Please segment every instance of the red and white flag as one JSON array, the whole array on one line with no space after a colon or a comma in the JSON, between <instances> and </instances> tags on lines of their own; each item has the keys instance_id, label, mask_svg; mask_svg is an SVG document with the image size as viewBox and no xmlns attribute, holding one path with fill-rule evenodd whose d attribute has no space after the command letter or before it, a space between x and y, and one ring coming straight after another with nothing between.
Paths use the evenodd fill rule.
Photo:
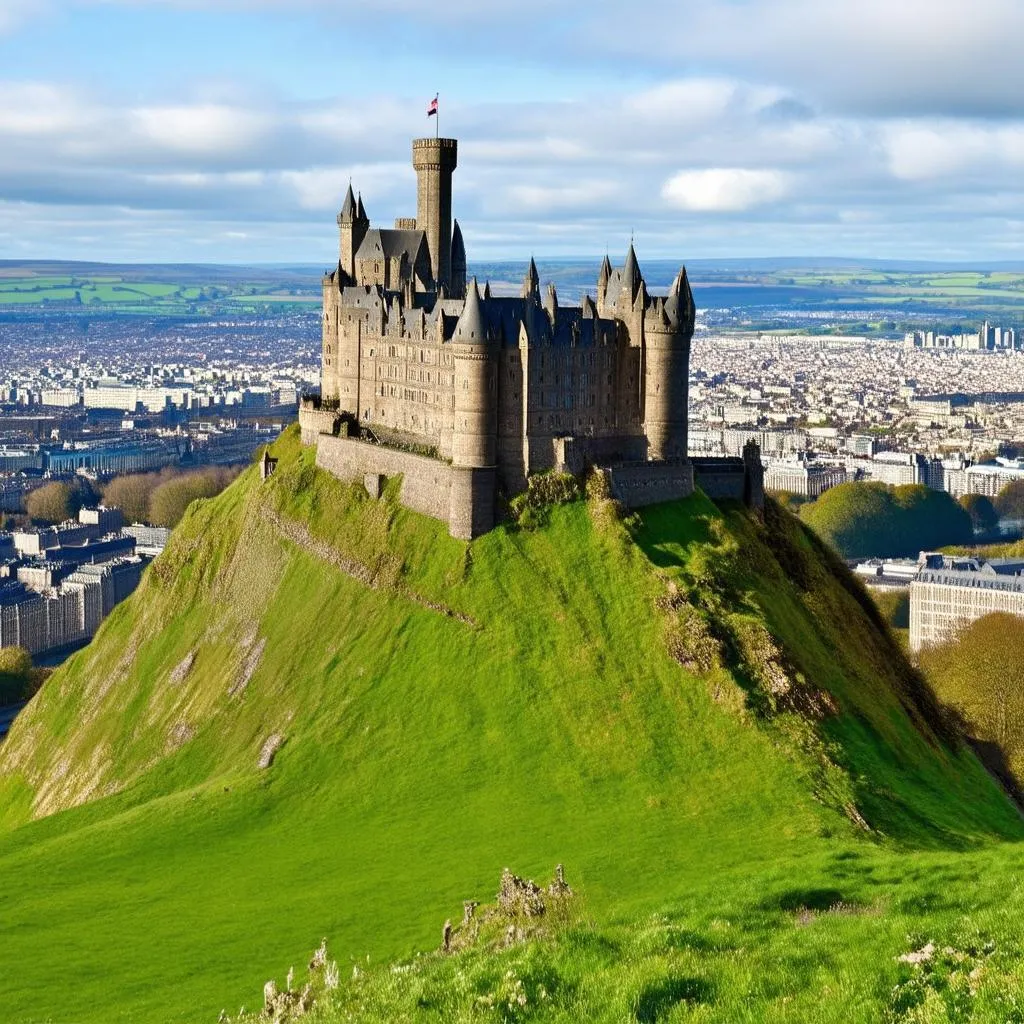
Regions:
<instances>
[{"instance_id":1,"label":"red and white flag","mask_svg":"<svg viewBox=\"0 0 1024 1024\"><path fill-rule=\"evenodd\" d=\"M438 115L438 95L435 95L428 108L427 113L428 117Z\"/></svg>"}]
</instances>

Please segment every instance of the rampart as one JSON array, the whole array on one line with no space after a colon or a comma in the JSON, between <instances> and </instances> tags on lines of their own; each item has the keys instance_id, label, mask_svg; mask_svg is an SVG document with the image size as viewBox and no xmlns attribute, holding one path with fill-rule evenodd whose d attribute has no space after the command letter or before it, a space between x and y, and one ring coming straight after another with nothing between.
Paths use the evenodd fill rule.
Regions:
<instances>
[{"instance_id":1,"label":"rampart","mask_svg":"<svg viewBox=\"0 0 1024 1024\"><path fill-rule=\"evenodd\" d=\"M688 459L662 462L626 463L610 467L607 471L612 496L629 508L637 508L687 497L694 492L694 469Z\"/></svg>"},{"instance_id":2,"label":"rampart","mask_svg":"<svg viewBox=\"0 0 1024 1024\"><path fill-rule=\"evenodd\" d=\"M343 480L369 479L368 491L376 496L381 490L381 478L402 477L399 500L404 507L447 523L453 537L469 540L491 529L495 523L495 470L454 467L438 459L397 450L347 437L322 434L317 437L317 465Z\"/></svg>"},{"instance_id":3,"label":"rampart","mask_svg":"<svg viewBox=\"0 0 1024 1024\"><path fill-rule=\"evenodd\" d=\"M736 457L726 458L692 458L692 463L695 483L706 495L714 500L735 500L755 508L764 509L763 471L758 454L755 460Z\"/></svg>"}]
</instances>

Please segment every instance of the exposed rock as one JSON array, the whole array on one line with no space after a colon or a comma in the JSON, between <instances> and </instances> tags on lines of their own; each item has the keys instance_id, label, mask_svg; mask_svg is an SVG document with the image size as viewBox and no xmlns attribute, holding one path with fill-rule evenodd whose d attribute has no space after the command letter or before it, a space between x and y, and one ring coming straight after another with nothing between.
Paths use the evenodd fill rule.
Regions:
<instances>
[{"instance_id":1,"label":"exposed rock","mask_svg":"<svg viewBox=\"0 0 1024 1024\"><path fill-rule=\"evenodd\" d=\"M192 649L185 657L171 672L168 677L168 684L172 686L180 685L188 675L192 668L196 658L196 651Z\"/></svg>"},{"instance_id":2,"label":"exposed rock","mask_svg":"<svg viewBox=\"0 0 1024 1024\"><path fill-rule=\"evenodd\" d=\"M285 742L285 738L281 733L273 732L265 741L261 748L258 759L257 766L260 770L269 768L273 762L276 754ZM325 939L323 949L326 956ZM311 962L310 966L312 970L313 965Z\"/></svg>"}]
</instances>

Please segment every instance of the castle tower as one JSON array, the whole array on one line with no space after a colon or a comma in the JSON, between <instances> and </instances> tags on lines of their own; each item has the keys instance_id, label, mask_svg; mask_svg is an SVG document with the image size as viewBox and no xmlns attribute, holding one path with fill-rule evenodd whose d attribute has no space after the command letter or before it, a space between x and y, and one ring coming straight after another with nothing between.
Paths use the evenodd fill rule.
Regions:
<instances>
[{"instance_id":1,"label":"castle tower","mask_svg":"<svg viewBox=\"0 0 1024 1024\"><path fill-rule=\"evenodd\" d=\"M452 175L457 165L457 140L446 138L423 138L413 140L413 165L417 175L417 229L425 232L430 253L431 267L435 286L451 288L452 210Z\"/></svg>"},{"instance_id":2,"label":"castle tower","mask_svg":"<svg viewBox=\"0 0 1024 1024\"><path fill-rule=\"evenodd\" d=\"M464 243L460 227L455 219L452 237L451 250L451 282L450 295L455 298L466 298L466 285L467 263Z\"/></svg>"},{"instance_id":3,"label":"castle tower","mask_svg":"<svg viewBox=\"0 0 1024 1024\"><path fill-rule=\"evenodd\" d=\"M695 313L692 293L684 267L677 276L667 297L655 299L646 312L643 329L644 349L644 428L648 441L648 457L656 460L686 457L688 441L688 376L690 345L694 329Z\"/></svg>"},{"instance_id":4,"label":"castle tower","mask_svg":"<svg viewBox=\"0 0 1024 1024\"><path fill-rule=\"evenodd\" d=\"M351 281L355 281L355 272L354 257L369 228L369 222L360 196L357 203L350 183L342 207L337 217L337 222L339 229L339 262L342 270Z\"/></svg>"},{"instance_id":5,"label":"castle tower","mask_svg":"<svg viewBox=\"0 0 1024 1024\"><path fill-rule=\"evenodd\" d=\"M497 376L498 344L487 327L477 283L474 278L467 289L466 302L451 339L455 376L455 418L452 453L453 465L461 467L492 467L496 464L497 410Z\"/></svg>"}]
</instances>

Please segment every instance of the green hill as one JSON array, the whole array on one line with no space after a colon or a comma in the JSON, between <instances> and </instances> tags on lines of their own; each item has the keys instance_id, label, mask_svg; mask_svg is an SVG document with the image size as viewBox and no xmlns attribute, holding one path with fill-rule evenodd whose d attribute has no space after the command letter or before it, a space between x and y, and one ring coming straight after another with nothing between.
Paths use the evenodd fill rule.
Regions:
<instances>
[{"instance_id":1,"label":"green hill","mask_svg":"<svg viewBox=\"0 0 1024 1024\"><path fill-rule=\"evenodd\" d=\"M253 468L215 499L195 504L133 597L114 611L92 644L50 677L0 748L0 951L3 1018L15 1022L213 1021L223 1006L254 1005L263 980L303 960L325 934L344 965L376 963L438 945L440 922L458 914L463 898L487 896L503 866L540 877L563 861L596 929L619 928L670 907L699 904L706 920L768 898L773 912L845 898L845 889L893 891L901 871L975 875L1024 833L1019 813L955 737L859 587L795 519L770 505L764 524L738 508L721 511L701 496L646 511L624 523L601 497L556 507L539 530L500 528L470 545L450 539L442 525L400 509L391 489L379 503L317 470L291 430L277 445L278 473L264 483ZM882 976L907 939L894 916ZM881 1000L888 991L874 978L864 984Z\"/></svg>"}]
</instances>

